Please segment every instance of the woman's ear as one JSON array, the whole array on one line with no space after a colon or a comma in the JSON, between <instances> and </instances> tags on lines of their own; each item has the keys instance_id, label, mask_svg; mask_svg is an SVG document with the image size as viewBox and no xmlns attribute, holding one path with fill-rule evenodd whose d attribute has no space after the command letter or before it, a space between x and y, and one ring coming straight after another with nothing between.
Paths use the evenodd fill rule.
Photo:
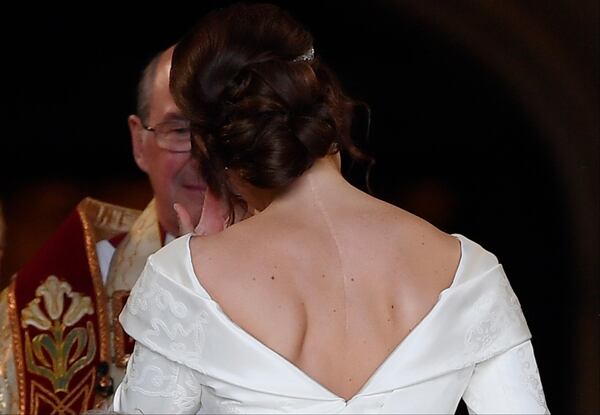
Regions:
<instances>
[{"instance_id":1,"label":"woman's ear","mask_svg":"<svg viewBox=\"0 0 600 415\"><path fill-rule=\"evenodd\" d=\"M135 161L138 166L142 171L147 172L147 163L145 158L144 145L144 131L143 124L140 118L136 115L130 115L128 118L128 123L132 144L133 154Z\"/></svg>"}]
</instances>

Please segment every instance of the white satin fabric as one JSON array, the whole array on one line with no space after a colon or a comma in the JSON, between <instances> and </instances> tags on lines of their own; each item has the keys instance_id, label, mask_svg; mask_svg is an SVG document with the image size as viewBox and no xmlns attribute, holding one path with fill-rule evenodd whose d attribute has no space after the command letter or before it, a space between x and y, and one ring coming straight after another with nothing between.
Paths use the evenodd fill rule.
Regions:
<instances>
[{"instance_id":1,"label":"white satin fabric","mask_svg":"<svg viewBox=\"0 0 600 415\"><path fill-rule=\"evenodd\" d=\"M530 340L530 334L518 301L496 257L462 235L454 235L461 241L462 257L452 285L440 293L438 301L431 311L395 349L355 396L347 401L326 389L287 360L260 342L229 319L200 284L193 271L189 246L190 235L185 235L150 257L120 318L123 327L136 341L135 351L128 365L126 377L115 393L114 411L129 413L407 413L414 414L454 413L461 398L465 401L471 413L548 413Z\"/></svg>"}]
</instances>

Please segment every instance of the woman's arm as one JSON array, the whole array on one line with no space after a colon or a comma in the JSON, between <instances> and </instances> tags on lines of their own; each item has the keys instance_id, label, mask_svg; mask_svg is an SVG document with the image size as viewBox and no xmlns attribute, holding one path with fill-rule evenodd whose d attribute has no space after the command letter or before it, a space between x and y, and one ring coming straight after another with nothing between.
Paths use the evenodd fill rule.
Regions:
<instances>
[{"instance_id":1,"label":"woman's arm","mask_svg":"<svg viewBox=\"0 0 600 415\"><path fill-rule=\"evenodd\" d=\"M465 402L471 414L483 414L487 413L500 414L508 413L513 414L542 414L549 413L546 403L535 359L531 342L528 340L494 357L479 363L475 367L471 380L463 396Z\"/></svg>"},{"instance_id":2,"label":"woman's arm","mask_svg":"<svg viewBox=\"0 0 600 415\"><path fill-rule=\"evenodd\" d=\"M138 342L135 346L134 352L129 360L125 377L115 392L112 410L118 413L169 414L196 413L200 407L202 388L200 381L200 374L187 366L175 362L158 353L151 350Z\"/></svg>"}]
</instances>

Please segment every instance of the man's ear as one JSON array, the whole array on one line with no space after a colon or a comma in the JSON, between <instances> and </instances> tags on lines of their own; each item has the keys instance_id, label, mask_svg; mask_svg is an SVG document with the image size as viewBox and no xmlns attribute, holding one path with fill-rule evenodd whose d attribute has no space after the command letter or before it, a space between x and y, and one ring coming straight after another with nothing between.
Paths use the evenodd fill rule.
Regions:
<instances>
[{"instance_id":1,"label":"man's ear","mask_svg":"<svg viewBox=\"0 0 600 415\"><path fill-rule=\"evenodd\" d=\"M130 115L128 118L128 124L130 132L132 142L133 154L135 161L138 166L142 171L147 172L147 165L145 157L144 146L144 139L143 135L144 131L143 124L140 118L136 115Z\"/></svg>"}]
</instances>

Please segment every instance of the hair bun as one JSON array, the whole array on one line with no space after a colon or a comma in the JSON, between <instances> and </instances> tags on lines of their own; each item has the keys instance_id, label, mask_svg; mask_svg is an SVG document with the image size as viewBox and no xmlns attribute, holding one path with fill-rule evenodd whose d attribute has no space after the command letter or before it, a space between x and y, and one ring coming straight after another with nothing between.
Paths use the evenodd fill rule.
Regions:
<instances>
[{"instance_id":1,"label":"hair bun","mask_svg":"<svg viewBox=\"0 0 600 415\"><path fill-rule=\"evenodd\" d=\"M173 56L171 75L171 90L177 104L191 121L196 131L202 131L197 137L204 152L196 152L202 164L208 158L213 167L225 166L237 171L254 186L266 188L278 188L286 186L307 169L318 159L337 149L339 145L352 148L349 135L351 101L343 93L334 75L315 57L312 35L279 7L267 4L249 5L240 3L208 14L176 47ZM209 185L218 181L208 177ZM205 170L206 175L219 175Z\"/></svg>"}]
</instances>

